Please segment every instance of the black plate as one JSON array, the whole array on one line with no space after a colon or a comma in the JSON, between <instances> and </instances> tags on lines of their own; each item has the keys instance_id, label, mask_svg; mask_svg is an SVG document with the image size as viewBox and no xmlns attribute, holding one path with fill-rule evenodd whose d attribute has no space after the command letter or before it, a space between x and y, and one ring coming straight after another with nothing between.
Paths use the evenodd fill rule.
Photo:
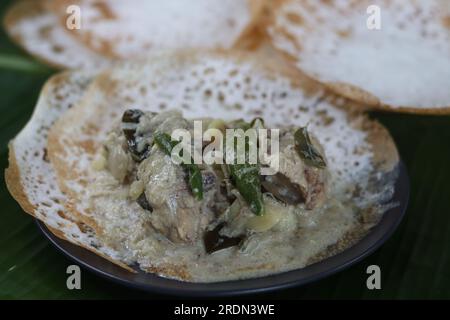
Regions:
<instances>
[{"instance_id":1,"label":"black plate","mask_svg":"<svg viewBox=\"0 0 450 320\"><path fill-rule=\"evenodd\" d=\"M127 286L153 292L187 296L225 296L266 292L274 290L303 285L318 280L335 273L341 271L358 262L372 253L382 245L392 234L399 224L405 213L409 196L409 180L404 163L399 164L399 174L395 187L394 201L399 205L387 211L378 225L372 229L370 233L359 242L341 253L304 268L266 277L243 280L202 284L196 283L189 283L163 278L156 275L142 272L135 274L131 273L92 253L87 250L60 239L52 234L43 223L36 221L40 229L53 245L78 264L105 278Z\"/></svg>"}]
</instances>

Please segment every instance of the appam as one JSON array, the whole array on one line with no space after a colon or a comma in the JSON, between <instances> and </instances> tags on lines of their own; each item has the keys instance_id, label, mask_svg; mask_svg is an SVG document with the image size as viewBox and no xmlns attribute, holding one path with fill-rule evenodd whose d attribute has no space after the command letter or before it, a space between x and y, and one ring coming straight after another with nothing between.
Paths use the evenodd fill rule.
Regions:
<instances>
[{"instance_id":1,"label":"appam","mask_svg":"<svg viewBox=\"0 0 450 320\"><path fill-rule=\"evenodd\" d=\"M188 117L220 116L225 119L263 117L274 126L292 124L309 127L323 144L329 163L333 188L349 196L361 219L332 242L326 243L304 265L312 263L341 251L355 243L371 230L386 210L392 206L393 186L397 175L398 153L390 135L381 125L363 115L351 113L336 106L333 99L329 99L321 88L307 87L299 81L300 77L297 72L253 55L242 53L185 52L168 55L155 55L146 63L127 63L110 70L95 78L88 89L75 106L62 115L51 129L48 141L48 155L56 173L56 182L67 198L65 208L78 220L90 227L105 245L121 253L119 261L126 264L136 263L145 271L180 280L196 282L222 281L260 276L291 270L302 266L284 261L248 265L238 269L230 261L230 267L215 273L213 278L205 278L198 267L209 258L204 257L195 264L190 264L182 257L176 255L177 248L172 246L161 255L156 256L146 255L145 238L141 226L145 225L146 218L135 205L125 198L118 198L113 201L101 193L93 195L90 188L104 171L100 173L91 166L113 122L129 107L138 107L144 111L181 110Z\"/></svg>"},{"instance_id":2,"label":"appam","mask_svg":"<svg viewBox=\"0 0 450 320\"><path fill-rule=\"evenodd\" d=\"M52 77L44 86L31 119L17 136L9 143L9 166L5 171L5 178L8 189L24 211L43 222L58 237L95 253L128 270L133 271L127 265L120 262L117 251L103 246L92 229L74 216L66 207L68 200L67 196L62 193L56 182L56 174L48 158L47 139L50 128L58 118L76 103L83 94L91 80L92 76L82 72L65 72Z\"/></svg>"},{"instance_id":3,"label":"appam","mask_svg":"<svg viewBox=\"0 0 450 320\"><path fill-rule=\"evenodd\" d=\"M76 69L80 68L91 69L98 69L103 68L111 63L111 60L96 53L74 39L60 23L59 18L48 10L46 8L51 1L47 0L20 0L15 2L8 10L4 18L4 22L5 28L10 37L20 46L39 60L55 68L65 68Z\"/></svg>"},{"instance_id":4,"label":"appam","mask_svg":"<svg viewBox=\"0 0 450 320\"><path fill-rule=\"evenodd\" d=\"M349 1L345 0L316 1L308 0L283 0L272 3L272 15L265 27L272 44L292 59L297 67L309 76L317 80L339 94L375 108L392 111L431 114L450 114L450 32L450 6L448 1L432 0ZM380 30L371 28L379 12Z\"/></svg>"},{"instance_id":5,"label":"appam","mask_svg":"<svg viewBox=\"0 0 450 320\"><path fill-rule=\"evenodd\" d=\"M152 51L193 48L216 49L229 49L245 42L246 33L254 27L262 7L262 0L213 0L182 1L178 0L160 1L119 1L115 0L93 1L84 1L20 0L13 3L5 15L4 22L6 31L16 43L41 61L58 68L67 68L102 69L112 64L118 59L143 59ZM80 15L81 29L68 29L67 22L73 12L68 13L68 8L73 5L81 7Z\"/></svg>"},{"instance_id":6,"label":"appam","mask_svg":"<svg viewBox=\"0 0 450 320\"><path fill-rule=\"evenodd\" d=\"M60 17L61 23L65 26L66 8L70 5L77 5L81 10L83 26L78 30L71 30L70 33L93 50L104 56L119 58L143 58L150 50L171 49L204 48L228 49L233 47L239 39L255 22L261 11L263 0L198 0L194 1L172 0L161 1L155 0L144 1L134 0L129 1L111 0L90 1L82 0L65 0L53 2L50 6L54 14Z\"/></svg>"}]
</instances>

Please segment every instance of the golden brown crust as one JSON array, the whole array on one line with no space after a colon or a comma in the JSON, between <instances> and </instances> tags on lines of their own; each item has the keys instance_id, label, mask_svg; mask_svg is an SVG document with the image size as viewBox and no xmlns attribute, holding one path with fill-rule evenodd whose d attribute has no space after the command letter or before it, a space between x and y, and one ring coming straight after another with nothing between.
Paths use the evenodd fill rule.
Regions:
<instances>
[{"instance_id":1,"label":"golden brown crust","mask_svg":"<svg viewBox=\"0 0 450 320\"><path fill-rule=\"evenodd\" d=\"M57 18L49 9L58 1L48 0L17 0L8 9L3 22L5 29L12 40L26 52L40 62L56 69L63 69L79 67L94 67L96 68L106 66L114 62L105 57L100 56L96 53L88 48L75 37L71 31L66 28L66 16L61 16L61 23L57 23ZM32 18L37 17L48 17L50 16L55 19L55 23L50 23L42 27L35 27L35 37L32 42L24 38L24 32L14 32L14 28L22 21L28 21ZM67 54L68 51L75 52L81 51L85 60L77 62L75 66L71 60L71 56ZM46 44L53 53L47 52L39 52L34 44L35 39ZM58 39L48 36L55 32L63 32L70 41L67 43L59 42L63 39ZM58 55L60 61L54 57Z\"/></svg>"},{"instance_id":2,"label":"golden brown crust","mask_svg":"<svg viewBox=\"0 0 450 320\"><path fill-rule=\"evenodd\" d=\"M372 120L358 112L349 114L349 118L361 120L356 122L356 126L367 133L367 142L370 144L373 155L372 162L375 172L379 172L386 175L396 170L400 160L399 154L397 148L393 139L389 132L383 125L376 121ZM340 253L354 245L358 242L370 232L371 228L379 222L381 216L372 206L360 212L360 216L367 216L369 221L360 221L356 226L345 233L343 237L338 240L335 244L329 246L324 250L309 259L307 265L315 263Z\"/></svg>"},{"instance_id":3,"label":"golden brown crust","mask_svg":"<svg viewBox=\"0 0 450 320\"><path fill-rule=\"evenodd\" d=\"M267 46L269 38L267 34L267 26L270 25L274 18L273 11L277 9L282 4L287 0L257 0L257 13L254 17L253 22L244 31L240 37L236 42L233 49L254 50L259 50L261 46Z\"/></svg>"},{"instance_id":4,"label":"golden brown crust","mask_svg":"<svg viewBox=\"0 0 450 320\"><path fill-rule=\"evenodd\" d=\"M430 108L424 108L402 107L395 107L388 105L384 104L381 104L372 108L375 110L385 111L395 113L419 114L424 115L449 115L450 113L450 106L448 107Z\"/></svg>"},{"instance_id":5,"label":"golden brown crust","mask_svg":"<svg viewBox=\"0 0 450 320\"><path fill-rule=\"evenodd\" d=\"M103 56L115 59L122 58L116 54L111 46L111 44L107 42L100 39L94 38L91 31L85 30L82 32L76 29L72 30L66 30L67 34L75 39L81 43L94 52ZM46 8L55 14L58 19L60 26L64 27L66 23L66 8L71 5L76 5L81 6L81 0L60 0L58 1L52 1L47 3ZM115 19L108 7L103 2L99 2L95 5L100 5L100 11L109 19Z\"/></svg>"},{"instance_id":6,"label":"golden brown crust","mask_svg":"<svg viewBox=\"0 0 450 320\"><path fill-rule=\"evenodd\" d=\"M80 177L85 177L88 175L84 172L79 172L70 167L63 157L66 153L65 148L68 146L62 142L60 138L60 131L71 122L71 119L64 118L57 121L50 130L47 138L48 150L48 157L54 168L55 169L57 182L60 189L69 199L65 204L65 208L78 220L82 222L94 230L96 234L101 235L103 234L103 230L96 221L95 219L82 213L78 210L76 205L79 201L79 196L72 189L67 186L67 181L74 180ZM85 140L76 145L87 153L94 154L97 149L93 140ZM99 74L95 80L95 84L102 85L103 82L107 82L109 91L112 89L112 83L107 79L105 79L103 74ZM94 125L89 128L89 134L95 134L96 130ZM72 142L64 142L68 144ZM83 100L78 103L83 103ZM71 110L68 111L73 113Z\"/></svg>"},{"instance_id":7,"label":"golden brown crust","mask_svg":"<svg viewBox=\"0 0 450 320\"><path fill-rule=\"evenodd\" d=\"M64 233L59 230L48 225L45 226L57 237L63 240L64 240L81 247L103 258L124 269L128 271L133 273L137 273L137 271L132 268L126 264L125 264L119 260L115 260L108 256L100 252L89 246L78 243L74 243L67 239Z\"/></svg>"},{"instance_id":8,"label":"golden brown crust","mask_svg":"<svg viewBox=\"0 0 450 320\"><path fill-rule=\"evenodd\" d=\"M64 123L56 123L50 131L48 138L48 156L57 174L57 183L62 192L66 194L69 199L65 205L66 209L77 218L76 219L84 223L95 230L96 234L100 235L103 234L103 230L94 219L82 213L77 208L76 204L79 199L77 194L71 189L66 186L66 181L72 180L83 174L79 172L71 170L67 165L59 156L65 154L64 146L58 138L58 131L61 126L64 126Z\"/></svg>"},{"instance_id":9,"label":"golden brown crust","mask_svg":"<svg viewBox=\"0 0 450 320\"><path fill-rule=\"evenodd\" d=\"M382 103L378 97L357 86L351 84L344 81L340 82L330 82L322 81L318 78L301 70L305 75L334 93L353 101L355 106L360 106L362 111L377 110L398 113L420 114L429 115L446 115L450 114L450 106L430 107L398 106ZM275 0L270 4L266 4L266 15L259 19L259 33L265 39L258 42L272 42L267 32L270 27L275 25L276 11L285 3L291 0ZM298 68L296 64L301 57L294 57L284 52L280 52L286 60L291 62L293 67ZM294 37L283 29L278 29L277 32L282 32L287 38ZM296 46L301 46L300 39L293 39L292 44ZM294 23L299 25L303 24L297 19ZM327 5L328 1L323 1L323 5ZM280 50L271 44L274 50ZM341 34L344 38L347 35ZM299 51L301 51L301 47L298 47ZM443 23L445 26L445 17ZM450 16L448 17L450 21ZM291 17L291 19L296 19Z\"/></svg>"},{"instance_id":10,"label":"golden brown crust","mask_svg":"<svg viewBox=\"0 0 450 320\"><path fill-rule=\"evenodd\" d=\"M153 273L164 276L165 277L170 277L181 280L185 281L189 281L192 280L192 276L190 274L187 270L186 266L182 265L178 265L167 264L163 265L162 265L150 267L145 270L145 271L149 273Z\"/></svg>"},{"instance_id":11,"label":"golden brown crust","mask_svg":"<svg viewBox=\"0 0 450 320\"><path fill-rule=\"evenodd\" d=\"M435 108L408 107L396 106L381 103L379 99L375 96L368 92L358 87L345 82L333 83L322 83L331 90L336 93L354 101L368 106L373 110L378 110L391 112L404 113L418 114L431 115L446 115L450 114L450 106ZM317 82L321 80L316 79Z\"/></svg>"},{"instance_id":12,"label":"golden brown crust","mask_svg":"<svg viewBox=\"0 0 450 320\"><path fill-rule=\"evenodd\" d=\"M252 49L258 46L263 40L263 38L258 36L261 30L260 23L267 14L267 10L272 0L245 0L248 4L251 16L249 24L242 31L234 43L231 49ZM114 59L119 59L123 58L115 52L111 43L97 38L90 31L86 30L82 32L77 32L77 30L71 30L67 33L76 38L80 42L84 44L91 50L96 52L101 55ZM65 9L70 5L80 5L81 1L79 0L62 0L58 1L51 1L45 7L59 17L60 24L64 26L66 22ZM101 11L105 18L111 20L115 19L114 15L107 6L102 6L99 11ZM278 2L279 0L274 1Z\"/></svg>"},{"instance_id":13,"label":"golden brown crust","mask_svg":"<svg viewBox=\"0 0 450 320\"><path fill-rule=\"evenodd\" d=\"M5 171L5 182L10 193L24 211L39 220L40 218L37 212L37 206L32 204L27 195L24 187L22 183L22 178L14 147L14 141L9 143L9 154L8 158L9 162L9 166ZM94 248L76 241L72 240L68 237L60 230L50 226L46 225L51 232L60 239L67 241L73 244L84 248L131 272L137 272L122 262L111 258ZM43 91L44 93L54 86L56 86L67 79L69 75L68 71L54 76L45 84ZM61 211L58 214L67 221L77 224L81 230L84 229L82 225L72 217Z\"/></svg>"},{"instance_id":14,"label":"golden brown crust","mask_svg":"<svg viewBox=\"0 0 450 320\"><path fill-rule=\"evenodd\" d=\"M393 139L388 130L382 125L378 122L373 120L366 119L364 122L362 128L368 134L367 139L368 143L372 146L373 158L373 163L376 170L381 172L388 173L395 169L400 160L399 154L397 148Z\"/></svg>"},{"instance_id":15,"label":"golden brown crust","mask_svg":"<svg viewBox=\"0 0 450 320\"><path fill-rule=\"evenodd\" d=\"M5 171L5 179L7 187L9 191L13 197L19 204L23 210L35 218L37 218L36 211L35 213L36 207L29 200L24 190L23 186L21 182L20 170L17 164L13 146L10 142L9 149L9 167ZM115 260L105 255L91 247L78 243L76 243L67 238L65 234L61 231L48 225L45 226L56 236L61 239L84 248L90 251L127 270L131 272L136 273L136 271L127 265L121 262L122 261Z\"/></svg>"},{"instance_id":16,"label":"golden brown crust","mask_svg":"<svg viewBox=\"0 0 450 320\"><path fill-rule=\"evenodd\" d=\"M274 270L275 268L276 267L272 264L268 263L262 263L262 264L251 266L244 267L236 269L236 271L248 273L246 272L252 272L260 270Z\"/></svg>"},{"instance_id":17,"label":"golden brown crust","mask_svg":"<svg viewBox=\"0 0 450 320\"><path fill-rule=\"evenodd\" d=\"M329 83L324 83L329 89L345 97L350 99L355 100L361 103L371 105L379 105L380 102L378 98L370 93L356 86L343 82L327 82Z\"/></svg>"},{"instance_id":18,"label":"golden brown crust","mask_svg":"<svg viewBox=\"0 0 450 320\"><path fill-rule=\"evenodd\" d=\"M264 29L261 28L261 23L267 15L267 10L270 0L246 0L248 1L252 16L251 21L247 27L242 31L240 36L235 42L232 49L245 50L253 50L259 47L265 40Z\"/></svg>"},{"instance_id":19,"label":"golden brown crust","mask_svg":"<svg viewBox=\"0 0 450 320\"><path fill-rule=\"evenodd\" d=\"M4 17L3 23L6 31L11 39L15 44L19 46L30 55L36 58L40 62L49 66L56 69L64 69L66 66L54 62L50 60L45 56L36 54L36 53L31 51L24 43L23 40L19 34L12 32L13 28L20 20L29 18L43 14L44 8L44 4L45 0L40 1L34 0L18 0L20 1L15 1L7 11Z\"/></svg>"},{"instance_id":20,"label":"golden brown crust","mask_svg":"<svg viewBox=\"0 0 450 320\"><path fill-rule=\"evenodd\" d=\"M16 160L14 148L11 142L9 145L9 158L8 156L9 163L9 167L5 171L5 179L7 187L10 193L13 197L19 204L24 211L33 216L36 217L35 212L36 208L29 200L27 196L21 183L20 170Z\"/></svg>"},{"instance_id":21,"label":"golden brown crust","mask_svg":"<svg viewBox=\"0 0 450 320\"><path fill-rule=\"evenodd\" d=\"M365 228L361 228L363 227L359 226L345 233L343 237L334 244L329 246L324 250L316 255L312 257L308 260L307 265L319 262L327 258L331 257L340 253L354 245L359 241L365 236L366 236L371 229Z\"/></svg>"}]
</instances>

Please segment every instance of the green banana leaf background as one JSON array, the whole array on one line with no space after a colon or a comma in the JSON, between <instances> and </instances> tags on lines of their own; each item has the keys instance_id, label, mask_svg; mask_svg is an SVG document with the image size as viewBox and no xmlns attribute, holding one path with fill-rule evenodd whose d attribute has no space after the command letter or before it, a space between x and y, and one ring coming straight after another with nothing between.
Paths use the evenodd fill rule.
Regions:
<instances>
[{"instance_id":1,"label":"green banana leaf background","mask_svg":"<svg viewBox=\"0 0 450 320\"><path fill-rule=\"evenodd\" d=\"M343 272L307 286L255 296L249 298L299 299L323 298L384 299L450 299L450 116L440 117L373 113L372 116L380 121L389 129L397 144L403 160L407 166L411 181L411 198L405 218L391 239L371 256ZM102 279L86 270L82 271L82 290L68 290L66 286L66 267L73 263L54 248L39 231L33 219L24 213L8 192L2 174L0 188L0 299L56 299L145 298L156 299L165 297L128 289ZM41 88L46 80L56 71L39 64L12 43L1 29L0 32L0 165L4 170L8 165L8 141L14 138L30 117ZM381 267L381 290L368 290L366 286L366 268L373 263ZM2 0L0 6L1 17L11 1Z\"/></svg>"}]
</instances>

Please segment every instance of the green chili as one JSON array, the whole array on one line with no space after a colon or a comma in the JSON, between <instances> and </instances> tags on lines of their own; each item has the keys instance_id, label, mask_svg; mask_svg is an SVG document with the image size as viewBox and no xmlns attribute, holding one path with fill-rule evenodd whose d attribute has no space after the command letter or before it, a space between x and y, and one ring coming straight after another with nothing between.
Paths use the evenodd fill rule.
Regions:
<instances>
[{"instance_id":1,"label":"green chili","mask_svg":"<svg viewBox=\"0 0 450 320\"><path fill-rule=\"evenodd\" d=\"M198 166L192 163L192 158L190 163L182 163L181 165L188 174L188 183L190 187L192 193L197 200L203 200L203 182L201 172ZM181 142L172 141L170 135L160 132L156 132L154 136L154 140L158 146L162 149L165 154L171 155L173 148Z\"/></svg>"}]
</instances>

